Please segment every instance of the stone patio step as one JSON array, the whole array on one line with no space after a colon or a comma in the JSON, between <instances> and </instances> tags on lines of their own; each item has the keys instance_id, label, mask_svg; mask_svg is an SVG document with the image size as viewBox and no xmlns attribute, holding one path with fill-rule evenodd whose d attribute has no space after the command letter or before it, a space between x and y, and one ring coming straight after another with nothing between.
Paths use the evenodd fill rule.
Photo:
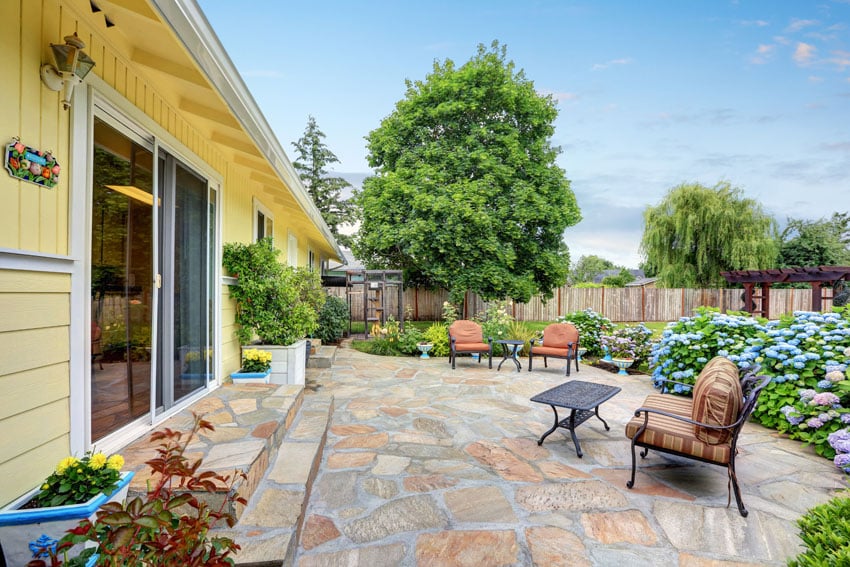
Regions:
<instances>
[{"instance_id":1,"label":"stone patio step","mask_svg":"<svg viewBox=\"0 0 850 567\"><path fill-rule=\"evenodd\" d=\"M338 347L330 345L321 345L316 350L315 354L311 354L311 355L307 362L307 368L332 368Z\"/></svg>"},{"instance_id":2,"label":"stone patio step","mask_svg":"<svg viewBox=\"0 0 850 567\"><path fill-rule=\"evenodd\" d=\"M288 567L292 565L297 551L312 486L320 465L334 408L334 397L321 395L307 395L292 428L287 432L276 457L251 498L237 525L229 530L222 530L242 547L235 557L236 564L242 566L277 566Z\"/></svg>"},{"instance_id":3,"label":"stone patio step","mask_svg":"<svg viewBox=\"0 0 850 567\"><path fill-rule=\"evenodd\" d=\"M203 457L202 470L212 470L231 477L235 470L246 473L246 478L237 480L233 488L243 497L250 500L267 472L270 463L274 462L287 431L291 428L304 399L304 387L300 385L227 384L168 420L155 429L170 429L187 433L193 425L193 412L200 414L214 425L215 431L201 434L187 447L187 455L191 458ZM129 496L143 496L147 490L147 482L151 477L150 468L144 463L155 456L160 442L151 443L148 435L128 445L122 452L125 458L125 469L134 470L136 474L130 486ZM221 504L221 493L195 492L196 497L207 502L215 510ZM244 511L244 506L235 505L226 510L238 519Z\"/></svg>"}]
</instances>

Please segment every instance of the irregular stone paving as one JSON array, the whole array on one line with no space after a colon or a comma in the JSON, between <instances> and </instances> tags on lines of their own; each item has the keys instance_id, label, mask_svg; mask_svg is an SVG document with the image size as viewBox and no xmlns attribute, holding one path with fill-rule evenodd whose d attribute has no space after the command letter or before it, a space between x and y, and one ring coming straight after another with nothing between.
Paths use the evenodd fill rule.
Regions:
<instances>
[{"instance_id":1,"label":"irregular stone paving","mask_svg":"<svg viewBox=\"0 0 850 567\"><path fill-rule=\"evenodd\" d=\"M453 371L446 359L378 358L345 348L338 350L333 368L308 370L308 390L335 397L335 409L320 470L310 498L295 562L296 566L539 566L675 565L687 567L782 565L800 550L795 520L811 506L827 501L846 482L830 461L816 456L813 451L752 423L741 436L738 473L749 515L741 518L733 501L728 509L726 469L652 453L641 463L633 491L624 486L630 475L631 451L623 427L645 396L654 392L645 376L624 377L585 365L570 377L621 386L624 391L599 408L612 430L592 418L577 430L585 457L578 459L567 431L554 432L540 448L536 441L552 424L551 408L529 402L531 396L565 381L563 361L552 361L550 368L518 373L503 366L501 373L461 357ZM269 505L285 506L287 494L277 494Z\"/></svg>"}]
</instances>

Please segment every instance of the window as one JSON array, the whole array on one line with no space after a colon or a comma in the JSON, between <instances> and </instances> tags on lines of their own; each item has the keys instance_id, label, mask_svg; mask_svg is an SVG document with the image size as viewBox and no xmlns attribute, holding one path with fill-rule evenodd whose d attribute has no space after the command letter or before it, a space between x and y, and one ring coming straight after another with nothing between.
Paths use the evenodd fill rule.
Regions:
<instances>
[{"instance_id":1,"label":"window","mask_svg":"<svg viewBox=\"0 0 850 567\"><path fill-rule=\"evenodd\" d=\"M268 236L273 238L273 226L274 222L272 212L258 200L255 197L253 201L254 215L254 225L253 230L256 242Z\"/></svg>"},{"instance_id":2,"label":"window","mask_svg":"<svg viewBox=\"0 0 850 567\"><path fill-rule=\"evenodd\" d=\"M308 249L308 268L311 272L315 270L316 266L316 262L315 254L312 249Z\"/></svg>"},{"instance_id":3,"label":"window","mask_svg":"<svg viewBox=\"0 0 850 567\"><path fill-rule=\"evenodd\" d=\"M298 265L298 250L297 248L298 244L297 239L294 235L290 233L288 237L287 254L288 264L294 267Z\"/></svg>"}]
</instances>

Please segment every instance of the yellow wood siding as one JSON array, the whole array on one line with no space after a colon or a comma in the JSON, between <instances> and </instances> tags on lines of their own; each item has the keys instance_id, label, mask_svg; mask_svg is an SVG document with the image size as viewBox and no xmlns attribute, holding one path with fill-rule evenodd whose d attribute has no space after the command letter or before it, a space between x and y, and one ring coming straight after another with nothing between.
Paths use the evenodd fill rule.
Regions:
<instances>
[{"instance_id":1,"label":"yellow wood siding","mask_svg":"<svg viewBox=\"0 0 850 567\"><path fill-rule=\"evenodd\" d=\"M26 271L0 270L0 313L4 314L0 326L0 431L15 433L0 435L0 476L11 481L0 484L0 502L8 502L33 486L34 480L46 476L59 460L68 454L70 413L69 403L70 275ZM14 468L25 462L27 475Z\"/></svg>"},{"instance_id":2,"label":"yellow wood siding","mask_svg":"<svg viewBox=\"0 0 850 567\"><path fill-rule=\"evenodd\" d=\"M25 144L40 150L53 152L62 168L59 184L53 190L12 178L4 171L0 172L0 192L3 196L3 205L0 209L0 247L63 255L68 255L68 231L69 175L72 167L69 161L69 123L67 114L58 103L58 95L42 86L39 71L42 61L46 61L50 42L62 42L60 28L71 34L72 28L64 26L63 15L56 2L33 3L21 0L3 3L3 17L0 21L0 35L3 39L4 57L0 58L0 73L3 77L19 79L19 84L0 89L0 129L7 138L0 139L4 147L15 135ZM16 57L14 47L20 47Z\"/></svg>"},{"instance_id":3,"label":"yellow wood siding","mask_svg":"<svg viewBox=\"0 0 850 567\"><path fill-rule=\"evenodd\" d=\"M221 285L222 301L221 326L221 353L223 378L227 377L230 373L238 370L241 366L241 346L235 335L236 326L234 321L236 312L235 307L235 302L229 297L229 290L230 286Z\"/></svg>"}]
</instances>

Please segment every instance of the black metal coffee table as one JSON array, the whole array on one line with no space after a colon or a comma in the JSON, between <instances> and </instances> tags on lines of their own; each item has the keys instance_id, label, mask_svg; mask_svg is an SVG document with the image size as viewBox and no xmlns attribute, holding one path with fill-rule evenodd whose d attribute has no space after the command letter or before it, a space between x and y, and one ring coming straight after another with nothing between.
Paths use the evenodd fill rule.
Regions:
<instances>
[{"instance_id":1,"label":"black metal coffee table","mask_svg":"<svg viewBox=\"0 0 850 567\"><path fill-rule=\"evenodd\" d=\"M544 439L559 427L569 430L579 458L583 455L574 429L594 415L604 424L606 430L610 430L608 424L599 416L598 409L600 405L620 392L622 388L589 382L573 380L550 389L532 397L531 401L550 405L554 413L554 425L538 440L538 445L542 445ZM571 410L569 417L559 421L557 407L567 408Z\"/></svg>"}]
</instances>

